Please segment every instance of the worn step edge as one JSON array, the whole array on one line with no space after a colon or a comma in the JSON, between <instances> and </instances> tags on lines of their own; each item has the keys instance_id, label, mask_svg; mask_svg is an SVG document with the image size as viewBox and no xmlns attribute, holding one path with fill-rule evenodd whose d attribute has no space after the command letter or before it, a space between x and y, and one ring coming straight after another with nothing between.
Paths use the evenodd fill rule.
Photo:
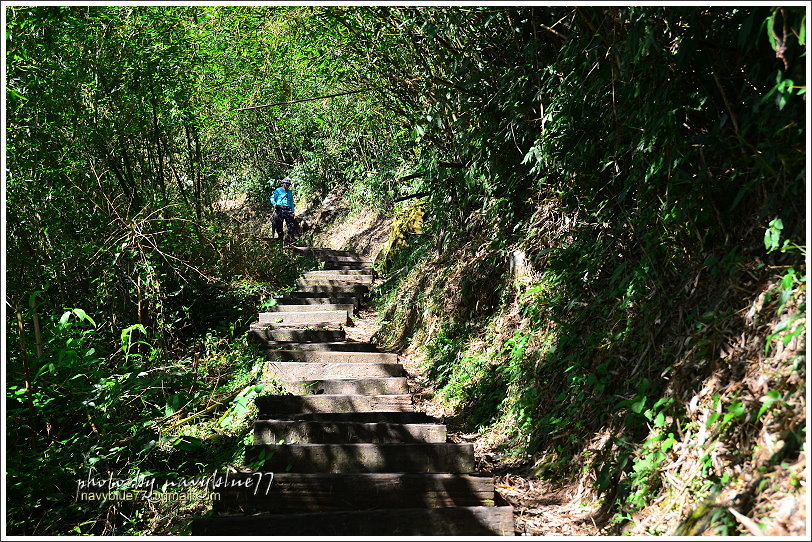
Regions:
<instances>
[{"instance_id":1,"label":"worn step edge","mask_svg":"<svg viewBox=\"0 0 812 542\"><path fill-rule=\"evenodd\" d=\"M345 323L331 322L257 322L255 329L259 330L284 331L299 331L306 333L317 331L341 331L344 327Z\"/></svg>"},{"instance_id":2,"label":"worn step edge","mask_svg":"<svg viewBox=\"0 0 812 542\"><path fill-rule=\"evenodd\" d=\"M378 353L376 346L370 343L350 341L336 341L312 343L283 342L277 341L263 341L261 345L267 351L269 356L275 355L277 351L319 351L344 352Z\"/></svg>"},{"instance_id":3,"label":"worn step edge","mask_svg":"<svg viewBox=\"0 0 812 542\"><path fill-rule=\"evenodd\" d=\"M300 329L296 330L286 329L274 329L268 324L262 324L255 322L250 325L248 335L248 340L255 343L274 342L300 342L304 343L311 342L324 342L343 341L346 337L346 333L343 329L339 330L312 330Z\"/></svg>"},{"instance_id":4,"label":"worn step edge","mask_svg":"<svg viewBox=\"0 0 812 542\"><path fill-rule=\"evenodd\" d=\"M356 307L360 306L360 299L356 296L335 296L331 297L327 296L307 297L292 297L285 295L277 299L278 305L311 305L334 304L348 304Z\"/></svg>"},{"instance_id":5,"label":"worn step edge","mask_svg":"<svg viewBox=\"0 0 812 542\"><path fill-rule=\"evenodd\" d=\"M285 324L290 323L311 324L315 325L320 324L338 324L342 325L347 324L349 317L348 310L335 310L329 311L326 310L322 311L287 311L259 312L259 324L267 324L280 323Z\"/></svg>"},{"instance_id":6,"label":"worn step edge","mask_svg":"<svg viewBox=\"0 0 812 542\"><path fill-rule=\"evenodd\" d=\"M308 285L298 287L304 289L289 292L285 294L286 298L323 298L328 297L332 294L353 294L352 297L361 297L370 290L367 285L346 285L342 286L328 285Z\"/></svg>"},{"instance_id":7,"label":"worn step edge","mask_svg":"<svg viewBox=\"0 0 812 542\"><path fill-rule=\"evenodd\" d=\"M334 423L379 423L402 424L428 424L443 425L442 420L422 412L412 411L414 412L360 412L338 413L299 413L276 416L272 416L259 413L257 419L274 419L307 422Z\"/></svg>"},{"instance_id":8,"label":"worn step edge","mask_svg":"<svg viewBox=\"0 0 812 542\"><path fill-rule=\"evenodd\" d=\"M403 394L401 395L271 395L255 397L255 403L260 412L270 414L284 414L304 412L350 412L381 411L406 412L414 410L411 395Z\"/></svg>"},{"instance_id":9,"label":"worn step edge","mask_svg":"<svg viewBox=\"0 0 812 542\"><path fill-rule=\"evenodd\" d=\"M309 278L301 281L297 281L296 288L298 290L308 291L313 290L312 286L329 287L331 288L336 287L340 288L362 286L367 290L362 289L345 292L340 291L334 295L345 296L359 296L364 297L376 286L374 282L370 281L358 282L359 281L331 279L330 283L320 279Z\"/></svg>"},{"instance_id":10,"label":"worn step edge","mask_svg":"<svg viewBox=\"0 0 812 542\"><path fill-rule=\"evenodd\" d=\"M216 512L251 513L262 511L281 513L352 510L421 508L443 508L465 506L494 506L494 485L492 477L463 474L431 473L323 473L308 474L295 473L231 473L228 482L214 491L220 496L211 503Z\"/></svg>"},{"instance_id":11,"label":"worn step edge","mask_svg":"<svg viewBox=\"0 0 812 542\"><path fill-rule=\"evenodd\" d=\"M329 256L318 257L322 262L337 263L359 263L368 265L372 265L374 263L372 259L358 256L329 255Z\"/></svg>"},{"instance_id":12,"label":"worn step edge","mask_svg":"<svg viewBox=\"0 0 812 542\"><path fill-rule=\"evenodd\" d=\"M416 424L338 422L326 422L276 419L257 419L254 423L254 444L279 444L281 440L287 443L303 444L376 443L412 442L430 442L441 443L447 441L447 429L445 425L424 423Z\"/></svg>"},{"instance_id":13,"label":"worn step edge","mask_svg":"<svg viewBox=\"0 0 812 542\"><path fill-rule=\"evenodd\" d=\"M365 264L343 263L325 263L323 271L346 270L362 271L365 274L375 274L375 269Z\"/></svg>"},{"instance_id":14,"label":"worn step edge","mask_svg":"<svg viewBox=\"0 0 812 542\"><path fill-rule=\"evenodd\" d=\"M355 305L350 303L346 304L335 304L319 303L311 305L299 304L291 305L281 304L265 308L265 311L271 313L304 312L344 311L351 313L355 311Z\"/></svg>"},{"instance_id":15,"label":"worn step edge","mask_svg":"<svg viewBox=\"0 0 812 542\"><path fill-rule=\"evenodd\" d=\"M356 251L334 249L323 247L313 247L309 249L311 253L323 255L351 256L361 257Z\"/></svg>"},{"instance_id":16,"label":"worn step edge","mask_svg":"<svg viewBox=\"0 0 812 542\"><path fill-rule=\"evenodd\" d=\"M372 283L364 283L344 281L327 281L315 279L298 279L296 283L297 290L315 292L321 293L325 292L329 293L332 292L347 293L353 295L369 293Z\"/></svg>"},{"instance_id":17,"label":"worn step edge","mask_svg":"<svg viewBox=\"0 0 812 542\"><path fill-rule=\"evenodd\" d=\"M267 351L267 357L280 360L285 360L307 362L344 363L398 363L399 359L398 354L377 352L347 351L317 350L276 349Z\"/></svg>"},{"instance_id":18,"label":"worn step edge","mask_svg":"<svg viewBox=\"0 0 812 542\"><path fill-rule=\"evenodd\" d=\"M313 285L342 286L370 286L373 282L373 277L369 275L340 276L335 274L328 275L304 275L296 280L297 284Z\"/></svg>"},{"instance_id":19,"label":"worn step edge","mask_svg":"<svg viewBox=\"0 0 812 542\"><path fill-rule=\"evenodd\" d=\"M391 363L333 363L285 361L283 362L266 362L265 371L268 375L284 381L328 379L397 377L405 376L403 365Z\"/></svg>"},{"instance_id":20,"label":"worn step edge","mask_svg":"<svg viewBox=\"0 0 812 542\"><path fill-rule=\"evenodd\" d=\"M350 275L335 273L326 274L328 273L311 274L312 273L306 273L297 279L297 283L317 283L343 285L365 284L368 285L374 283L374 276L358 274Z\"/></svg>"},{"instance_id":21,"label":"worn step edge","mask_svg":"<svg viewBox=\"0 0 812 542\"><path fill-rule=\"evenodd\" d=\"M325 512L294 514L273 514L267 513L248 516L229 516L195 520L192 525L192 536L221 536L238 534L242 537L249 536L442 536L514 536L513 508L509 506L491 507L464 507L425 509L397 509L366 511Z\"/></svg>"},{"instance_id":22,"label":"worn step edge","mask_svg":"<svg viewBox=\"0 0 812 542\"><path fill-rule=\"evenodd\" d=\"M283 388L289 393L301 395L401 395L410 393L406 377L385 377L381 378L360 378L290 380L284 381Z\"/></svg>"},{"instance_id":23,"label":"worn step edge","mask_svg":"<svg viewBox=\"0 0 812 542\"><path fill-rule=\"evenodd\" d=\"M347 257L361 257L368 258L368 256L362 256L356 251L328 248L330 247L295 247L294 250L316 255L329 255Z\"/></svg>"},{"instance_id":24,"label":"worn step edge","mask_svg":"<svg viewBox=\"0 0 812 542\"><path fill-rule=\"evenodd\" d=\"M259 470L275 472L323 473L396 472L426 472L475 473L473 444L441 443L354 443L352 444L265 444L247 445L245 451L245 460L248 465L257 464Z\"/></svg>"},{"instance_id":25,"label":"worn step edge","mask_svg":"<svg viewBox=\"0 0 812 542\"><path fill-rule=\"evenodd\" d=\"M369 272L368 273L358 269L334 270L323 269L321 270L315 270L304 273L303 277L319 277L327 275L332 275L350 278L353 278L359 276L374 278L378 276L377 273Z\"/></svg>"}]
</instances>

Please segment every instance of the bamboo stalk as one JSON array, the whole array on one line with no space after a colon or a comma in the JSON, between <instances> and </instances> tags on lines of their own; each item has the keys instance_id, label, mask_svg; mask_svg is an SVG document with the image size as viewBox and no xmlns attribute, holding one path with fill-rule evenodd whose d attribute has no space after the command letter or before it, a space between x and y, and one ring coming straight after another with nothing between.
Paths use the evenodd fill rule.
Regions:
<instances>
[{"instance_id":1,"label":"bamboo stalk","mask_svg":"<svg viewBox=\"0 0 812 542\"><path fill-rule=\"evenodd\" d=\"M35 342L37 353L38 360L43 357L42 343L42 339L38 314L34 309L33 318L33 324L34 328Z\"/></svg>"},{"instance_id":2,"label":"bamboo stalk","mask_svg":"<svg viewBox=\"0 0 812 542\"><path fill-rule=\"evenodd\" d=\"M26 394L26 400L29 412L29 425L33 430L34 412L30 371L27 352L27 347L25 339L25 332L22 314L18 305L16 312L20 342L21 359L23 364Z\"/></svg>"}]
</instances>

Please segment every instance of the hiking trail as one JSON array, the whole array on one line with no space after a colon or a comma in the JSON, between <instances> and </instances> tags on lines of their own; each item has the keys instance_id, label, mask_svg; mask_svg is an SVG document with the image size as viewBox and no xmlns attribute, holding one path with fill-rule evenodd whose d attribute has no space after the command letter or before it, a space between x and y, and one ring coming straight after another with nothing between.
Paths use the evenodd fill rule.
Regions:
<instances>
[{"instance_id":1,"label":"hiking trail","mask_svg":"<svg viewBox=\"0 0 812 542\"><path fill-rule=\"evenodd\" d=\"M325 269L306 273L297 280L297 290L289 293L251 326L248 339L266 348L268 359L262 379L273 377L283 382L286 394L261 396L256 399L259 414L254 423L254 443L246 449L246 463L262 462L263 479L251 471L231 475L235 484L219 489L219 500L213 501L214 516L194 521L191 534L261 536L514 535L513 509L495 492L493 476L476 473L473 444L449 442L446 426L439 420L417 410L398 354L379 351L373 343L348 337L345 327L363 307L371 288L381 281L369 261L350 251L294 247L323 261Z\"/></svg>"}]
</instances>

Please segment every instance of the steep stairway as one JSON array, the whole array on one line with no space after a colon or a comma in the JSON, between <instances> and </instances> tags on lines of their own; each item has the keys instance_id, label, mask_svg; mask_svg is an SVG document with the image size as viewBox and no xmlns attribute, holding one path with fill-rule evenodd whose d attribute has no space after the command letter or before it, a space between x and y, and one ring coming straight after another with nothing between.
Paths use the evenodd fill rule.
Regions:
<instances>
[{"instance_id":1,"label":"steep stairway","mask_svg":"<svg viewBox=\"0 0 812 542\"><path fill-rule=\"evenodd\" d=\"M255 472L233 474L231 482L219 489L219 500L214 500L214 516L194 522L191 534L223 536L263 536L514 535L513 508L502 503L494 489L493 478L475 473L473 445L447 442L446 426L438 420L415 410L398 355L379 351L372 343L348 340L345 329L377 278L371 262L349 251L304 248L325 263L325 270L306 272L297 282L297 290L282 297L278 305L265 313L252 325L248 338L266 348L268 359L265 373L283 381L287 394L257 397L258 415L254 425L254 443L246 449L246 463L262 462L263 483Z\"/></svg>"}]
</instances>

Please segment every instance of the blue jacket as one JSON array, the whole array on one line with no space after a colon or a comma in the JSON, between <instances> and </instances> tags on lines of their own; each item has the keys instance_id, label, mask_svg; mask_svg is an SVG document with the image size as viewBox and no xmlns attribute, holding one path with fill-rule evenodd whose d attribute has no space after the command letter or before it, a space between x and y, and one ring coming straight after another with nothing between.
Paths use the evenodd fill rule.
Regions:
<instances>
[{"instance_id":1,"label":"blue jacket","mask_svg":"<svg viewBox=\"0 0 812 542\"><path fill-rule=\"evenodd\" d=\"M279 206L286 206L291 208L291 212L295 212L294 200L292 188L286 190L283 186L279 186L273 193L270 199L272 205Z\"/></svg>"}]
</instances>

